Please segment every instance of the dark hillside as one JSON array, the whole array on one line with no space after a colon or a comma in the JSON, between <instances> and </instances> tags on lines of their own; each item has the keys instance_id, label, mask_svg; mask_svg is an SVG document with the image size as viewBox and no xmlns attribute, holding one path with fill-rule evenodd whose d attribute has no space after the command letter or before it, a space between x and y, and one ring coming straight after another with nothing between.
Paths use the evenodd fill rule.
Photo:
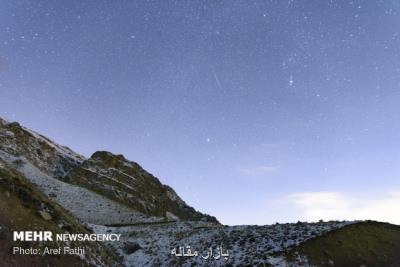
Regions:
<instances>
[{"instance_id":1,"label":"dark hillside","mask_svg":"<svg viewBox=\"0 0 400 267\"><path fill-rule=\"evenodd\" d=\"M311 264L318 266L329 266L352 267L356 266L377 267L400 267L400 226L390 224L371 221L367 221L346 226L310 240L300 245L294 249L288 252L288 258L295 258L296 254L306 256Z\"/></svg>"},{"instance_id":2,"label":"dark hillside","mask_svg":"<svg viewBox=\"0 0 400 267\"><path fill-rule=\"evenodd\" d=\"M10 169L0 159L0 257L1 261L0 266L4 267L11 266L91 266L91 262L104 266L120 266L118 257L109 249L101 243L87 242L72 242L71 247L84 247L85 251L85 260L77 256L67 255L47 255L44 257L41 255L30 256L26 255L12 255L12 247L19 246L25 248L33 247L42 249L46 246L51 248L64 247L66 244L54 242L12 242L12 231L21 231L25 230L34 231L51 231L55 234L68 232L77 233L88 233L88 230L84 227L66 211L55 203L50 201L46 196L29 183L27 179L20 174Z\"/></svg>"}]
</instances>

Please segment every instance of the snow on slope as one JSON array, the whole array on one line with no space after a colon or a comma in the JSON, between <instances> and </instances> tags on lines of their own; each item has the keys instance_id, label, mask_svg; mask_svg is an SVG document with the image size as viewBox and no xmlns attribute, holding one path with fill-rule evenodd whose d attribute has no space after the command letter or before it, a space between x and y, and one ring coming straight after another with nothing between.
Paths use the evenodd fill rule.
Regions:
<instances>
[{"instance_id":1,"label":"snow on slope","mask_svg":"<svg viewBox=\"0 0 400 267\"><path fill-rule=\"evenodd\" d=\"M192 207L188 206L176 193L172 188L161 183L159 179L145 170L138 164L128 160L122 155L116 155L106 151L96 151L90 158L71 170L66 176L62 177L63 181L89 189L140 212L150 216L166 217L168 213L170 218L186 220L204 220L217 222L216 218L199 212Z\"/></svg>"},{"instance_id":2,"label":"snow on slope","mask_svg":"<svg viewBox=\"0 0 400 267\"><path fill-rule=\"evenodd\" d=\"M0 158L9 164L13 164L13 162L19 161L18 166L12 166L26 176L32 183L37 185L44 193L68 210L75 216L84 222L108 225L113 224L132 224L142 222L152 222L161 220L161 218L149 217L142 214L111 200L84 188L72 185L51 177L32 165L29 161L22 157L15 157L0 150Z\"/></svg>"},{"instance_id":3,"label":"snow on slope","mask_svg":"<svg viewBox=\"0 0 400 267\"><path fill-rule=\"evenodd\" d=\"M18 156L22 155L41 170L56 178L60 178L64 176L73 168L82 163L86 159L81 155L77 154L68 148L57 144L49 139L37 133L26 128L15 122L11 123L5 122L4 120L0 122L0 149L11 155Z\"/></svg>"},{"instance_id":4,"label":"snow on slope","mask_svg":"<svg viewBox=\"0 0 400 267\"><path fill-rule=\"evenodd\" d=\"M134 194L136 186L131 186L132 181L137 182L143 173L139 172L131 175L130 171L135 167L121 156L103 152L96 152L93 160L86 160L68 148L61 146L38 134L15 123L9 123L0 119L0 159L4 160L8 165L24 174L30 181L38 186L45 194L71 212L74 216L90 225L96 233L116 232L122 234L123 242L110 243L123 257L126 266L225 266L229 264L235 266L288 266L285 256L275 254L331 230L345 226L348 222L281 224L262 226L224 226L204 221L192 221L164 222L163 218L147 216L124 205L91 190L94 183L100 183L102 187L115 194L118 188L125 195L128 190L137 201L143 201L142 206L151 205L152 199L160 194L157 190L146 192L146 198ZM205 260L201 257L178 257L171 255L171 249L188 245L202 254L210 247L222 246L229 251L229 259ZM178 206L185 204L170 187L164 186L167 190L162 203L169 200L177 202ZM89 178L89 186L85 187L66 183L68 177L80 182ZM296 266L309 266L306 259L298 258ZM120 163L117 169L107 162ZM120 227L112 227L103 225L132 225ZM81 173L77 176L70 176L79 169ZM104 168L100 163L101 155L104 159ZM169 217L176 216L167 210ZM129 244L134 245L128 249Z\"/></svg>"},{"instance_id":5,"label":"snow on slope","mask_svg":"<svg viewBox=\"0 0 400 267\"><path fill-rule=\"evenodd\" d=\"M66 158L70 158L78 162L82 162L85 158L85 157L73 151L69 148L64 146L59 145L53 141L46 137L41 135L38 133L25 127L18 124L19 127L23 130L29 133L39 141L46 143L46 144L55 149L60 156L64 156ZM6 126L11 124L11 123L1 118L0 119L0 126ZM7 129L4 133L0 133L1 134L10 135L8 136L13 136L15 135L12 131L8 130Z\"/></svg>"},{"instance_id":6,"label":"snow on slope","mask_svg":"<svg viewBox=\"0 0 400 267\"><path fill-rule=\"evenodd\" d=\"M69 148L64 146L59 145L53 141L39 134L34 131L29 129L22 126L21 127L21 128L33 135L36 138L41 141L46 143L48 145L56 150L57 154L66 158L70 158L80 163L84 160L85 160L85 157L73 151Z\"/></svg>"},{"instance_id":7,"label":"snow on slope","mask_svg":"<svg viewBox=\"0 0 400 267\"><path fill-rule=\"evenodd\" d=\"M261 226L228 226L214 225L203 222L175 222L160 224L130 226L124 227L108 227L97 225L90 225L95 233L104 233L108 231L122 234L123 243L111 243L124 258L124 265L129 266L174 266L178 265L187 266L225 266L229 264L236 266L264 266L288 266L285 258L276 254L311 238L352 223L350 222L333 222L285 224L280 224ZM192 250L198 251L201 255L205 255L208 248L222 246L229 251L228 261L222 258L217 260L213 259L204 260L201 256L195 257L178 257L171 255L171 250L180 246L191 246ZM137 251L129 254L125 249L128 243L139 245ZM302 263L307 266L307 260L298 258L296 263Z\"/></svg>"}]
</instances>

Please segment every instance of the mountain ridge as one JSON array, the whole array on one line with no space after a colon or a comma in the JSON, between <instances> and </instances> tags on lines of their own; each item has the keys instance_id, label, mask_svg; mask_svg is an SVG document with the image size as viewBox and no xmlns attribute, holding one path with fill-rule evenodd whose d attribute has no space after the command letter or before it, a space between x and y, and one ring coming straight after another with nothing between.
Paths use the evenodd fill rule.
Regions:
<instances>
[{"instance_id":1,"label":"mountain ridge","mask_svg":"<svg viewBox=\"0 0 400 267\"><path fill-rule=\"evenodd\" d=\"M0 216L0 241L0 253L7 266L25 266L30 263L39 266L149 266L274 266L278 267L345 266L391 267L400 266L400 259L397 255L400 227L377 222L352 221L304 222L256 226L252 225L226 226L219 223L216 218L199 212L185 203L173 189L145 170L136 162L130 161L120 154L116 155L106 151L97 151L87 158L15 122L9 122L0 118L0 213L7 216ZM34 227L60 232L90 231L97 234L120 233L122 241L103 244L83 244L91 252L81 259L65 257L57 258L46 257L34 258L14 257L9 253L12 244L10 231L29 229ZM188 245L202 253L216 246L224 247L229 255L226 259L205 260L201 257L182 257L172 256L175 248Z\"/></svg>"},{"instance_id":2,"label":"mountain ridge","mask_svg":"<svg viewBox=\"0 0 400 267\"><path fill-rule=\"evenodd\" d=\"M22 126L17 122L9 122L0 118L0 159L3 153L3 158L10 155L14 157L13 165L24 165L24 163L30 163L46 174L59 180L73 185L77 185L146 215L164 218L168 220L203 220L218 223L215 217L200 213L185 203L171 187L163 184L154 176L142 168L138 163L127 160L122 154L116 155L107 151L97 151L88 159L66 147L58 144L48 138Z\"/></svg>"}]
</instances>

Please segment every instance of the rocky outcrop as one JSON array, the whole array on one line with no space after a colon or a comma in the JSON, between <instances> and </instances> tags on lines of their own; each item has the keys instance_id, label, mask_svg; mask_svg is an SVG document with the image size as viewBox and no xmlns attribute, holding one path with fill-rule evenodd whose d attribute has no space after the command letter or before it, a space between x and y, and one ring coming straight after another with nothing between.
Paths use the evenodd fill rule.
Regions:
<instances>
[{"instance_id":1,"label":"rocky outcrop","mask_svg":"<svg viewBox=\"0 0 400 267\"><path fill-rule=\"evenodd\" d=\"M90 159L86 160L80 165L72 170L68 174L64 179L66 182L78 185L95 191L100 194L108 197L138 211L150 216L164 217L168 219L174 218L178 218L182 220L199 220L217 222L215 218L201 213L186 204L176 193L171 187L162 184L159 180L136 163L128 160L122 155L115 155L109 152L103 151L98 151L92 155Z\"/></svg>"}]
</instances>

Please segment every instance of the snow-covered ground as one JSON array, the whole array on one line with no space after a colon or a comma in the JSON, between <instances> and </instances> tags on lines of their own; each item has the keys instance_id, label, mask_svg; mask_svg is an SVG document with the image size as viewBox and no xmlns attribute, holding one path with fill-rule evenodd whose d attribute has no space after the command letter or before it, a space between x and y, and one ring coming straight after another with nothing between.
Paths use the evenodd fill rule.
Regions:
<instances>
[{"instance_id":1,"label":"snow-covered ground","mask_svg":"<svg viewBox=\"0 0 400 267\"><path fill-rule=\"evenodd\" d=\"M43 136L39 134L34 131L29 129L22 126L20 127L29 133L36 138L36 140L46 143L50 147L54 148L57 154L66 158L70 158L76 161L77 162L81 162L86 159L85 158L85 157L73 151L69 148L64 146L59 145L46 137Z\"/></svg>"},{"instance_id":2,"label":"snow-covered ground","mask_svg":"<svg viewBox=\"0 0 400 267\"><path fill-rule=\"evenodd\" d=\"M173 266L181 264L185 266L225 266L229 264L236 266L256 266L260 264L269 264L273 266L287 266L286 259L278 253L307 240L332 230L345 226L351 222L326 222L312 223L280 224L261 226L224 226L198 222L172 222L170 223L118 227L107 227L99 225L88 225L97 233L113 232L122 234L123 242L115 242L109 244L117 249L118 253L124 257L124 265L129 266ZM175 247L178 251L180 246L186 248L190 245L191 251L198 251L198 256L186 256L178 257L170 253ZM222 257L218 259L218 247L222 247L222 251L229 254L228 258ZM210 248L214 251L214 256L204 259ZM307 266L307 259L299 259L297 260ZM129 247L134 247L136 251L129 251Z\"/></svg>"},{"instance_id":3,"label":"snow-covered ground","mask_svg":"<svg viewBox=\"0 0 400 267\"><path fill-rule=\"evenodd\" d=\"M203 221L187 221L165 222L163 218L149 216L130 208L91 190L75 185L64 182L66 175L75 167L80 166L84 158L67 148L56 144L50 140L23 127L24 132L14 131L0 127L0 157L7 165L20 172L48 196L69 211L76 217L93 229L95 233L103 234L111 232L122 235L122 242L112 242L108 243L123 257L125 266L259 266L289 266L284 256L280 253L307 240L351 223L352 222L326 222L312 223L278 224L262 226L226 226ZM101 185L117 194L118 188L124 194L129 189L131 194L135 193L136 188L126 181L135 181L139 178L112 167L103 169L86 164L82 170L99 174L92 183L103 183L99 177L113 182ZM166 196L171 200L177 202L180 207L186 205L176 194L173 189L169 189ZM299 255L295 266L309 266L306 259ZM167 211L167 215L171 220L176 219L175 215ZM132 163L124 162L129 169L135 167ZM26 138L17 139L17 134L21 134ZM114 179L114 174L118 174L121 179ZM149 200L143 206L152 205ZM181 249L186 251L185 255L181 255ZM7 124L0 120L0 126ZM192 253L188 253L189 245Z\"/></svg>"},{"instance_id":4,"label":"snow-covered ground","mask_svg":"<svg viewBox=\"0 0 400 267\"><path fill-rule=\"evenodd\" d=\"M26 176L32 183L36 185L47 195L73 214L79 219L85 222L105 225L118 224L132 224L146 222L152 222L162 220L161 218L152 217L148 217L143 214L102 196L94 192L81 187L66 183L47 175L31 164L28 160L23 157L15 157L0 150L0 158L9 164L13 164L18 160L20 163L16 166L12 166Z\"/></svg>"}]
</instances>

